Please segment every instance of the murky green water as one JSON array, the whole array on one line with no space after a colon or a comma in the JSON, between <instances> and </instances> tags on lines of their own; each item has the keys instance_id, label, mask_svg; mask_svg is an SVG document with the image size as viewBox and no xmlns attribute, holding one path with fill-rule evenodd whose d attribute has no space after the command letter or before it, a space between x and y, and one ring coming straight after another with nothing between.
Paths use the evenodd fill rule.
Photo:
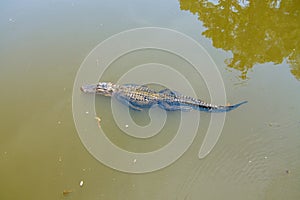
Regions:
<instances>
[{"instance_id":1,"label":"murky green water","mask_svg":"<svg viewBox=\"0 0 300 200\"><path fill-rule=\"evenodd\" d=\"M230 2L210 3L203 1L89 1L54 1L1 1L0 6L0 88L1 92L0 161L0 199L192 199L299 199L300 171L300 84L299 80L300 36L300 5L295 1L270 1L266 3L259 1L244 2L239 4L235 1ZM182 157L170 166L155 172L144 174L128 174L111 169L93 158L81 143L74 125L72 113L72 91L76 73L87 54L100 42L112 35L128 29L146 26L155 26L175 29L188 35L205 47L219 68L225 84L227 97L231 103L246 99L250 102L239 109L229 113L220 139L211 153L204 159L200 160L197 156L210 118L208 114L201 115L201 126L192 145ZM101 124L112 133L108 137L117 144L132 151L145 151L160 148L173 138L171 125L167 126L161 135L150 139L149 143L126 137L104 116ZM151 51L143 51L113 63L111 70L107 72L106 78L116 79L121 75L118 67L123 63L125 67L149 61L153 58L177 68L180 64L192 81L196 81L197 77L183 61L175 60L170 55ZM131 112L132 116L139 125L148 124L149 118L146 113ZM200 77L199 86L194 91L208 101L209 95ZM110 100L98 96L96 106L110 105ZM177 122L179 118L176 113L169 116L171 122Z\"/></svg>"}]
</instances>

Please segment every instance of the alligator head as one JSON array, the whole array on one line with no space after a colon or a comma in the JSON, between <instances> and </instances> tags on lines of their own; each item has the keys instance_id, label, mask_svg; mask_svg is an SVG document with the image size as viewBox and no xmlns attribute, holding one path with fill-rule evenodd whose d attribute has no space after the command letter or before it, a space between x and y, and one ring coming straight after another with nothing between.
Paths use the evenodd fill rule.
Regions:
<instances>
[{"instance_id":1,"label":"alligator head","mask_svg":"<svg viewBox=\"0 0 300 200\"><path fill-rule=\"evenodd\" d=\"M80 88L84 93L91 93L100 94L106 96L111 96L112 94L115 90L115 85L110 82L100 82L96 84L85 85Z\"/></svg>"}]
</instances>

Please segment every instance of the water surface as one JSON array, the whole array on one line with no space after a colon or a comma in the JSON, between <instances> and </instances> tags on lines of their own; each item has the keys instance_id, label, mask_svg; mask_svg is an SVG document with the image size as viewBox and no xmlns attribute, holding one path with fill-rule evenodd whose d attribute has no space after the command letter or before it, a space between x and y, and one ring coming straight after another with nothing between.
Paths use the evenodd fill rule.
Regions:
<instances>
[{"instance_id":1,"label":"water surface","mask_svg":"<svg viewBox=\"0 0 300 200\"><path fill-rule=\"evenodd\" d=\"M298 1L271 1L267 4L260 1L229 1L214 2L200 1L89 1L33 1L24 2L16 1L4 1L0 3L0 86L1 94L0 159L0 199L173 199L299 199L300 171L300 131L299 32L299 14L300 7ZM92 157L82 144L77 134L73 120L71 107L73 84L77 71L87 54L100 42L112 35L128 29L145 26L155 26L175 29L188 35L204 46L217 65L224 80L228 101L233 103L242 100L249 100L248 104L228 114L221 137L214 149L205 159L199 160L197 155L210 119L209 114L201 115L202 124L192 145L182 157L170 166L155 172L137 175L120 172L109 168ZM138 64L156 60L182 70L196 86L195 92L208 102L210 97L201 77L196 76L187 63L166 53L154 51L141 51L118 60L113 63L105 78L115 80L127 69ZM108 116L102 123L112 133L108 136L116 144L133 151L145 151L160 148L173 138L172 131L179 119L176 113L169 116L169 122L162 133L148 141L141 141L122 134ZM147 113L130 112L138 124L143 125L150 121ZM98 96L96 105L100 110L110 105L109 99Z\"/></svg>"}]
</instances>

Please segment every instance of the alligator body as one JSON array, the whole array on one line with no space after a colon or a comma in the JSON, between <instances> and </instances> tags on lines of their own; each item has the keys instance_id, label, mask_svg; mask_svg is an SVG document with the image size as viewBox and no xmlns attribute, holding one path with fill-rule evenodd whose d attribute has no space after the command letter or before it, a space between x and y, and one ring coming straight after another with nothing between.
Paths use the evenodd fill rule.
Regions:
<instances>
[{"instance_id":1,"label":"alligator body","mask_svg":"<svg viewBox=\"0 0 300 200\"><path fill-rule=\"evenodd\" d=\"M146 86L142 85L129 84L119 85L108 82L99 82L101 83L82 86L81 89L84 93L93 93L113 97L135 110L141 110L144 108L149 108L152 106L157 105L161 108L167 111L173 111L180 110L184 111L197 110L208 112L226 112L234 109L247 102L248 101L244 101L238 104L225 106L226 105L213 105L206 103L202 100L180 94L178 92L167 89L162 90L158 92Z\"/></svg>"}]
</instances>

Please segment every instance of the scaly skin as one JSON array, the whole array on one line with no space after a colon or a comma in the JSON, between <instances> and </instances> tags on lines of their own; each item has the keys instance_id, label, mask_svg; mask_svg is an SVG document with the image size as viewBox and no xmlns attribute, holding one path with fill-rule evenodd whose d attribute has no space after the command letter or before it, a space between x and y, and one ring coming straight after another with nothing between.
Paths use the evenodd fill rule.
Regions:
<instances>
[{"instance_id":1,"label":"scaly skin","mask_svg":"<svg viewBox=\"0 0 300 200\"><path fill-rule=\"evenodd\" d=\"M198 99L180 94L178 92L167 89L158 92L149 88L146 86L132 84L118 85L108 82L102 82L95 84L82 86L81 89L84 93L93 93L113 97L135 110L141 110L144 108L149 108L154 105L157 105L163 109L169 111L184 110L182 111L198 110L208 112L226 112L234 109L247 102L246 100L242 102L234 105L225 106L219 105L212 105L204 102Z\"/></svg>"}]
</instances>

